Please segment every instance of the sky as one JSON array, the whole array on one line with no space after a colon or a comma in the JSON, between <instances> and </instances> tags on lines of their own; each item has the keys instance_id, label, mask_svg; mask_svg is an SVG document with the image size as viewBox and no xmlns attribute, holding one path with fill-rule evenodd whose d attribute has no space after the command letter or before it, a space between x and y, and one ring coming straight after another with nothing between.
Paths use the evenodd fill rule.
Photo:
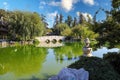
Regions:
<instances>
[{"instance_id":1,"label":"sky","mask_svg":"<svg viewBox=\"0 0 120 80\"><path fill-rule=\"evenodd\" d=\"M50 29L53 25L56 14L62 14L64 18L65 20L69 14L71 16L74 18L74 17L78 17L79 12L83 14L86 19L88 18L85 16L89 15L92 19L95 13L100 7L105 9L106 10L111 10L111 0L0 0L0 9L3 9L11 11L18 10L26 11L35 12L39 12L37 13L42 14L46 16L46 20L49 25L48 26ZM100 11L98 15L97 16L97 21L102 20L103 20L107 17L104 16L106 16L104 12Z\"/></svg>"}]
</instances>

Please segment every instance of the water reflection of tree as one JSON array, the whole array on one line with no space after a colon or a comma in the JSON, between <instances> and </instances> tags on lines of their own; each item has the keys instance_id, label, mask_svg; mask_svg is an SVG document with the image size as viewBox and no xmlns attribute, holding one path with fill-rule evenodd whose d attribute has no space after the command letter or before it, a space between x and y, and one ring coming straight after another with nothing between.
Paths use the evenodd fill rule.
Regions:
<instances>
[{"instance_id":1,"label":"water reflection of tree","mask_svg":"<svg viewBox=\"0 0 120 80\"><path fill-rule=\"evenodd\" d=\"M47 50L44 48L38 48L31 46L22 46L20 47L12 47L4 48L0 48L0 75L4 74L8 72L12 72L17 76L23 75L26 74L31 74L36 73L41 70L39 69L42 67L42 63L45 61L47 53Z\"/></svg>"},{"instance_id":2,"label":"water reflection of tree","mask_svg":"<svg viewBox=\"0 0 120 80\"><path fill-rule=\"evenodd\" d=\"M80 43L76 42L77 43L66 43L65 46L54 48L54 52L55 54L56 60L61 62L62 64L63 60L67 59L65 60L70 60L75 59L81 55L82 55L82 46L84 46Z\"/></svg>"}]
</instances>

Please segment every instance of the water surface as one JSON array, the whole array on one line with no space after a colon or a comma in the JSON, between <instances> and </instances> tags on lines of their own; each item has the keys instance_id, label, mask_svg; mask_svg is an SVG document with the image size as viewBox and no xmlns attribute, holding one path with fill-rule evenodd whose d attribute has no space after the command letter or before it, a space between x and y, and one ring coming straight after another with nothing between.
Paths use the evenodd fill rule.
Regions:
<instances>
[{"instance_id":1,"label":"water surface","mask_svg":"<svg viewBox=\"0 0 120 80\"><path fill-rule=\"evenodd\" d=\"M51 44L55 47L50 46L46 48L42 46L43 47L37 46L38 47L27 45L29 46L22 46L12 47L8 47L0 48L0 80L34 80L42 80L47 79L51 76L55 75L64 67L66 67L80 58L78 57L82 55L82 49L83 45L81 43L75 42L77 43L70 43L60 44L60 46L58 47L53 44ZM103 53L106 53L110 51L116 52L120 49L116 48L112 49L108 49L105 47L101 47L103 48L99 48L95 51L93 51L93 55L95 56L102 57Z\"/></svg>"}]
</instances>

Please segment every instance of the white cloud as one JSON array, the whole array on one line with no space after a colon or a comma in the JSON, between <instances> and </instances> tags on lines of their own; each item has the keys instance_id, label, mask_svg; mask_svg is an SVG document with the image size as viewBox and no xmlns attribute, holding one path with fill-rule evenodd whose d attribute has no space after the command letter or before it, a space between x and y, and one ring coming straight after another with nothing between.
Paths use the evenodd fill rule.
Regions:
<instances>
[{"instance_id":1,"label":"white cloud","mask_svg":"<svg viewBox=\"0 0 120 80\"><path fill-rule=\"evenodd\" d=\"M54 6L60 6L60 4L62 3L53 1L49 3L49 5Z\"/></svg>"},{"instance_id":2,"label":"white cloud","mask_svg":"<svg viewBox=\"0 0 120 80\"><path fill-rule=\"evenodd\" d=\"M41 0L40 5L46 5L47 3L43 1L42 2Z\"/></svg>"},{"instance_id":3,"label":"white cloud","mask_svg":"<svg viewBox=\"0 0 120 80\"><path fill-rule=\"evenodd\" d=\"M47 3L43 1L41 1L39 5L39 9L44 9L44 6L48 4Z\"/></svg>"},{"instance_id":4,"label":"white cloud","mask_svg":"<svg viewBox=\"0 0 120 80\"><path fill-rule=\"evenodd\" d=\"M47 16L49 18L54 19L55 17L58 13L57 11L56 11L52 13L48 13Z\"/></svg>"},{"instance_id":5,"label":"white cloud","mask_svg":"<svg viewBox=\"0 0 120 80\"><path fill-rule=\"evenodd\" d=\"M52 13L48 13L47 16L47 22L49 22L48 25L49 23L48 27L51 28L53 25L55 18L58 13L57 11L56 11Z\"/></svg>"},{"instance_id":6,"label":"white cloud","mask_svg":"<svg viewBox=\"0 0 120 80\"><path fill-rule=\"evenodd\" d=\"M39 9L44 9L44 6L39 6Z\"/></svg>"},{"instance_id":7,"label":"white cloud","mask_svg":"<svg viewBox=\"0 0 120 80\"><path fill-rule=\"evenodd\" d=\"M92 15L88 13L82 13L82 14L85 18L87 22L89 18L92 19L93 19ZM89 16L89 17L88 18L88 16Z\"/></svg>"},{"instance_id":8,"label":"white cloud","mask_svg":"<svg viewBox=\"0 0 120 80\"><path fill-rule=\"evenodd\" d=\"M73 9L73 5L79 1L80 0L60 0L62 1L58 2L53 1L49 3L48 4L52 6L58 6L62 8L67 12L68 12Z\"/></svg>"},{"instance_id":9,"label":"white cloud","mask_svg":"<svg viewBox=\"0 0 120 80\"><path fill-rule=\"evenodd\" d=\"M3 2L4 8L6 10L8 10L9 6L7 2Z\"/></svg>"},{"instance_id":10,"label":"white cloud","mask_svg":"<svg viewBox=\"0 0 120 80\"><path fill-rule=\"evenodd\" d=\"M81 15L80 14L80 12L76 12L77 16Z\"/></svg>"},{"instance_id":11,"label":"white cloud","mask_svg":"<svg viewBox=\"0 0 120 80\"><path fill-rule=\"evenodd\" d=\"M78 2L78 0L62 0L61 2L61 6L65 11L70 12L68 11L72 10L74 4Z\"/></svg>"},{"instance_id":12,"label":"white cloud","mask_svg":"<svg viewBox=\"0 0 120 80\"><path fill-rule=\"evenodd\" d=\"M85 4L94 5L95 4L94 0L83 0L83 1Z\"/></svg>"},{"instance_id":13,"label":"white cloud","mask_svg":"<svg viewBox=\"0 0 120 80\"><path fill-rule=\"evenodd\" d=\"M3 2L3 5L8 5L8 3L7 2Z\"/></svg>"},{"instance_id":14,"label":"white cloud","mask_svg":"<svg viewBox=\"0 0 120 80\"><path fill-rule=\"evenodd\" d=\"M93 19L92 15L86 12L85 13L81 12L81 13L84 17L86 20L87 22L90 17L90 19ZM81 15L80 14L80 12L76 12L77 16ZM88 17L89 15L89 18Z\"/></svg>"}]
</instances>

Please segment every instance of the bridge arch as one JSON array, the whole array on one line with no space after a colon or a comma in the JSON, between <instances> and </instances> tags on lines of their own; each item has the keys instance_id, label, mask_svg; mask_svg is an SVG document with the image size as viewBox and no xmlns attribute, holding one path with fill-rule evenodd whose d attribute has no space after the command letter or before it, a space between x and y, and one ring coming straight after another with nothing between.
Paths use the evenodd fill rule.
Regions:
<instances>
[{"instance_id":1,"label":"bridge arch","mask_svg":"<svg viewBox=\"0 0 120 80\"><path fill-rule=\"evenodd\" d=\"M36 39L40 42L55 42L64 41L66 37L64 36L42 36L34 38Z\"/></svg>"}]
</instances>

